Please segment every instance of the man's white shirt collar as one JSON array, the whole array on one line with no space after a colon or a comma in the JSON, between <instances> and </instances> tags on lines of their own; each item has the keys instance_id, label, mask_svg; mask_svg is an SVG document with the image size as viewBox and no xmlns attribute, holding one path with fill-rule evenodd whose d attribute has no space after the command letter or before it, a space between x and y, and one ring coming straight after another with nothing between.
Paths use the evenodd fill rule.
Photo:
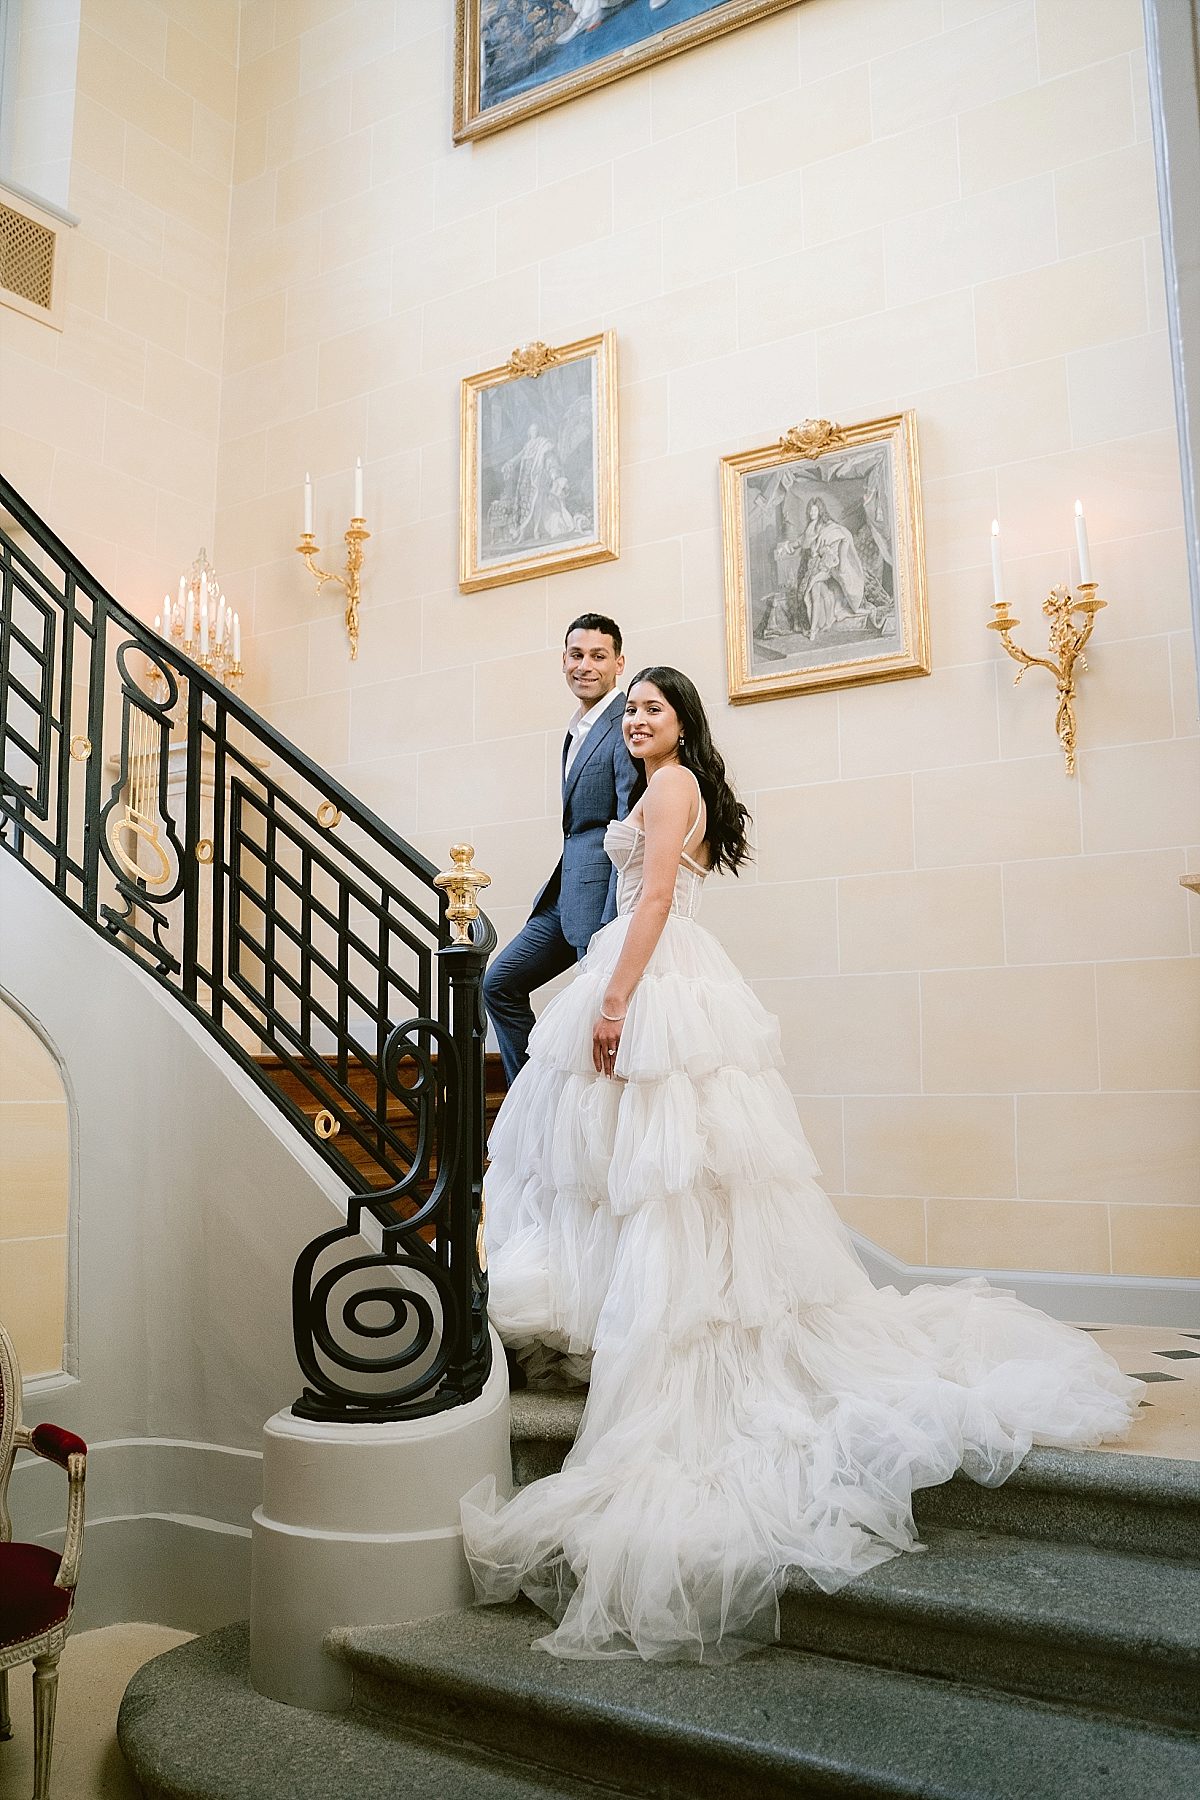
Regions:
<instances>
[{"instance_id":1,"label":"man's white shirt collar","mask_svg":"<svg viewBox=\"0 0 1200 1800\"><path fill-rule=\"evenodd\" d=\"M585 713L582 707L577 708L567 727L570 743L567 751L565 772L569 774L587 735L598 721L619 701L623 708L625 695L617 686L605 701L594 706Z\"/></svg>"}]
</instances>

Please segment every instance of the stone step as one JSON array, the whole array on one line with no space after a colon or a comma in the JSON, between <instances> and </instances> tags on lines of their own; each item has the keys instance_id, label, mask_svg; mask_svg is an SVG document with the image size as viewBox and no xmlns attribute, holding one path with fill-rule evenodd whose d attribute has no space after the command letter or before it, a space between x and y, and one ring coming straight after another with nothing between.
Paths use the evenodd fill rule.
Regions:
<instances>
[{"instance_id":1,"label":"stone step","mask_svg":"<svg viewBox=\"0 0 1200 1800\"><path fill-rule=\"evenodd\" d=\"M1200 1728L1200 1566L1127 1552L933 1526L923 1532L924 1552L901 1555L863 1575L835 1595L822 1594L804 1575L794 1576L781 1604L780 1642L805 1651L1126 1716L1134 1721L1194 1730Z\"/></svg>"},{"instance_id":2,"label":"stone step","mask_svg":"<svg viewBox=\"0 0 1200 1800\"><path fill-rule=\"evenodd\" d=\"M1200 1739L1179 1733L792 1649L767 1650L722 1667L625 1661L562 1661L530 1648L547 1623L531 1606L523 1604L446 1615L401 1626L361 1628L334 1633L330 1647L353 1668L357 1711L412 1733L537 1765L546 1779L586 1778L625 1795L720 1800L914 1797L942 1800L1191 1800L1200 1785Z\"/></svg>"},{"instance_id":3,"label":"stone step","mask_svg":"<svg viewBox=\"0 0 1200 1800\"><path fill-rule=\"evenodd\" d=\"M307 1712L266 1699L250 1687L248 1676L248 1626L240 1623L186 1643L143 1666L126 1689L118 1721L118 1742L146 1800L419 1800L558 1800L596 1800L596 1786L556 1774L549 1782L533 1768L450 1741L407 1734L381 1719Z\"/></svg>"},{"instance_id":4,"label":"stone step","mask_svg":"<svg viewBox=\"0 0 1200 1800\"><path fill-rule=\"evenodd\" d=\"M941 1486L920 1490L915 1497L914 1513L920 1530L943 1526L1046 1541L1084 1544L1156 1557L1200 1563L1200 1463L1106 1452L1034 1448L1006 1483L987 1489L959 1474ZM512 1395L512 1438L514 1477L520 1486L560 1468L578 1430L586 1394L578 1392L519 1392Z\"/></svg>"}]
</instances>

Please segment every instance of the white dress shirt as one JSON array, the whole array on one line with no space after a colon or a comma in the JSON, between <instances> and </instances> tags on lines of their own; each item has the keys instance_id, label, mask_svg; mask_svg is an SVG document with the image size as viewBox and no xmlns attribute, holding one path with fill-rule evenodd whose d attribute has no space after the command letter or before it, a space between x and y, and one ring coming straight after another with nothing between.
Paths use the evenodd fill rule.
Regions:
<instances>
[{"instance_id":1,"label":"white dress shirt","mask_svg":"<svg viewBox=\"0 0 1200 1800\"><path fill-rule=\"evenodd\" d=\"M568 776L588 734L613 705L619 703L623 710L625 699L623 691L615 687L607 700L595 705L585 712L582 707L578 708L568 724L567 731L569 742L567 746L564 777Z\"/></svg>"}]
</instances>

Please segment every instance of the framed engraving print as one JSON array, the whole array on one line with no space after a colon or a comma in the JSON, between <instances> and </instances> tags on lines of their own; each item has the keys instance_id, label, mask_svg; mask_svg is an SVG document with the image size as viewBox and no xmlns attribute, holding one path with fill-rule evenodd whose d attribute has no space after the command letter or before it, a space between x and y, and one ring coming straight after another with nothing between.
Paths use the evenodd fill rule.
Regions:
<instances>
[{"instance_id":1,"label":"framed engraving print","mask_svg":"<svg viewBox=\"0 0 1200 1800\"><path fill-rule=\"evenodd\" d=\"M820 419L793 428L771 446L722 458L721 474L729 699L742 702L931 673L915 419L908 412L845 427Z\"/></svg>"},{"instance_id":2,"label":"framed engraving print","mask_svg":"<svg viewBox=\"0 0 1200 1800\"><path fill-rule=\"evenodd\" d=\"M557 348L535 342L514 352L508 363L463 380L461 392L460 589L471 591L617 558L619 541L615 335L608 331Z\"/></svg>"},{"instance_id":3,"label":"framed engraving print","mask_svg":"<svg viewBox=\"0 0 1200 1800\"><path fill-rule=\"evenodd\" d=\"M486 135L708 40L798 3L794 0L457 0L454 137L457 142Z\"/></svg>"}]
</instances>

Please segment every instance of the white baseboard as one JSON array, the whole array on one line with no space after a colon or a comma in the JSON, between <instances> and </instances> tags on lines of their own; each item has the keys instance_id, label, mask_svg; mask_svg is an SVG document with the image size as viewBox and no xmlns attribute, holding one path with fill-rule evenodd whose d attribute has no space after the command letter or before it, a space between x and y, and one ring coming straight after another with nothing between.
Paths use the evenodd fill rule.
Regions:
<instances>
[{"instance_id":1,"label":"white baseboard","mask_svg":"<svg viewBox=\"0 0 1200 1800\"><path fill-rule=\"evenodd\" d=\"M90 1519L86 1525L84 1554L74 1618L76 1631L131 1621L160 1624L198 1635L250 1616L251 1531L200 1517L147 1514L140 1516Z\"/></svg>"},{"instance_id":2,"label":"white baseboard","mask_svg":"<svg viewBox=\"0 0 1200 1800\"><path fill-rule=\"evenodd\" d=\"M262 1452L220 1445L162 1438L139 1438L89 1444L84 1554L76 1610L76 1630L135 1620L199 1633L249 1616L251 1514L262 1498ZM60 1546L65 1523L66 1494L61 1469L40 1459L22 1456L13 1471L11 1496L17 1535Z\"/></svg>"},{"instance_id":3,"label":"white baseboard","mask_svg":"<svg viewBox=\"0 0 1200 1800\"><path fill-rule=\"evenodd\" d=\"M999 1270L930 1268L905 1264L857 1233L850 1232L857 1251L875 1286L891 1285L904 1293L919 1285L941 1285L978 1277L996 1287L1014 1293L1019 1299L1064 1322L1101 1325L1120 1324L1175 1327L1200 1326L1200 1281L1178 1278Z\"/></svg>"}]
</instances>

